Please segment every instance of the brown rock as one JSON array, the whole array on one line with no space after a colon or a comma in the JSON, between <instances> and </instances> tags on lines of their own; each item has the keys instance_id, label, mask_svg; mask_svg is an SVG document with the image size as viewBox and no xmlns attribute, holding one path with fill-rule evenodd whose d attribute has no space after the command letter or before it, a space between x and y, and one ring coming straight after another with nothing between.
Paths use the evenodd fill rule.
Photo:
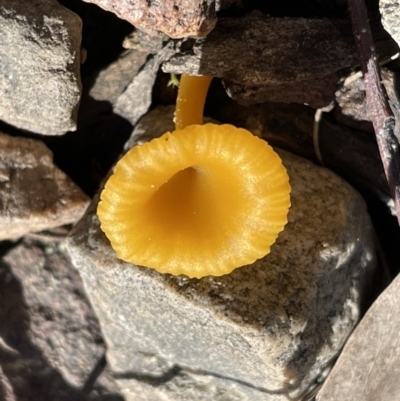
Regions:
<instances>
[{"instance_id":1,"label":"brown rock","mask_svg":"<svg viewBox=\"0 0 400 401\"><path fill-rule=\"evenodd\" d=\"M65 253L63 242L42 238L41 241L26 238L15 247L5 249L7 245L3 244L0 251L5 254L0 260L0 401L31 401L35 400L68 401L74 400L85 401L124 401L117 391L110 374L106 369L102 372L105 361L103 357L105 349L97 320L85 296L80 277Z\"/></svg>"},{"instance_id":2,"label":"brown rock","mask_svg":"<svg viewBox=\"0 0 400 401\"><path fill-rule=\"evenodd\" d=\"M32 345L41 351L42 356L50 366L61 374L66 383L77 387L83 385L96 363L102 356L105 350L101 337L98 324L85 297L80 277L72 265L64 251L63 243L51 242L43 245L31 240L25 240L22 244L10 250L2 260L4 266L8 266L13 277L18 280L23 289L23 301L20 305L27 315L29 322L26 333ZM18 328L6 321L7 329L3 332L4 338L7 343L14 329L18 333ZM18 345L12 344L19 350L21 359L25 359L24 350ZM3 299L3 307L7 307L7 300ZM3 312L3 318L7 318L7 312Z\"/></svg>"},{"instance_id":3,"label":"brown rock","mask_svg":"<svg viewBox=\"0 0 400 401\"><path fill-rule=\"evenodd\" d=\"M339 76L335 76L335 72L358 63L352 37L350 24L348 20L331 19L272 18L254 13L242 18L220 18L216 27L206 38L197 40L191 48L183 50L163 65L164 72L185 73L193 75L209 75L227 80L228 93L237 101L247 104L259 103L271 100L285 102L295 101L317 106L326 105L327 98L332 99Z\"/></svg>"},{"instance_id":4,"label":"brown rock","mask_svg":"<svg viewBox=\"0 0 400 401\"><path fill-rule=\"evenodd\" d=\"M352 401L356 400L363 401L389 400L394 401L399 399L400 389L400 341L399 337L400 327L400 276L398 276L376 301L367 313L351 336L337 362L317 398L318 401Z\"/></svg>"},{"instance_id":5,"label":"brown rock","mask_svg":"<svg viewBox=\"0 0 400 401\"><path fill-rule=\"evenodd\" d=\"M89 199L68 177L53 164L53 157L51 152L42 142L35 140L8 136L0 133L0 239L16 239L30 232L39 231L75 222L82 216L88 204Z\"/></svg>"},{"instance_id":6,"label":"brown rock","mask_svg":"<svg viewBox=\"0 0 400 401\"><path fill-rule=\"evenodd\" d=\"M317 108L327 106L334 98L340 78L347 75L347 69L358 65L358 59L353 40L350 22L344 19L272 18L253 13L242 18L221 18L213 31L205 38L199 39L192 44L184 41L181 46L181 53L175 55L163 65L164 72L183 73L194 75L209 75L224 79L228 94L236 101L245 105L267 102L305 103ZM394 49L388 45L387 40L377 42L378 54L393 55Z\"/></svg>"},{"instance_id":7,"label":"brown rock","mask_svg":"<svg viewBox=\"0 0 400 401\"><path fill-rule=\"evenodd\" d=\"M158 1L136 0L84 0L93 3L106 10L114 13L119 17L128 21L140 29L153 35L160 31L173 38L181 38L191 36L203 36L208 34L214 27L216 22L216 18L215 14L216 8L215 0L168 0Z\"/></svg>"}]
</instances>

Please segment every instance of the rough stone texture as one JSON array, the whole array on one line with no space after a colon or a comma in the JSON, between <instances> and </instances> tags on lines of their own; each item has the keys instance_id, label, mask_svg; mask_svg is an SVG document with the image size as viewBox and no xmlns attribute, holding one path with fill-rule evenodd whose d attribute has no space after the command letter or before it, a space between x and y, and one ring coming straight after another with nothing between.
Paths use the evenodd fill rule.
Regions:
<instances>
[{"instance_id":1,"label":"rough stone texture","mask_svg":"<svg viewBox=\"0 0 400 401\"><path fill-rule=\"evenodd\" d=\"M357 400L364 401L387 400L398 400L400 392L400 340L399 336L400 326L400 276L397 277L390 286L384 291L371 307L349 339L342 353L317 398L318 401L350 401Z\"/></svg>"},{"instance_id":2,"label":"rough stone texture","mask_svg":"<svg viewBox=\"0 0 400 401\"><path fill-rule=\"evenodd\" d=\"M393 38L397 43L400 47L400 22L399 18L400 12L400 2L393 0L379 0L379 7L382 18L382 22L383 26Z\"/></svg>"},{"instance_id":3,"label":"rough stone texture","mask_svg":"<svg viewBox=\"0 0 400 401\"><path fill-rule=\"evenodd\" d=\"M68 246L74 265L79 269L89 297L99 319L108 348L107 356L112 370L128 401L137 400L136 379L140 388L148 388L140 400L173 399L175 393L170 388L184 387L185 375L189 374L190 399L207 399L213 391L223 392L224 382L237 386L238 392L226 393L226 400L253 400L263 395L265 400L284 400L287 395L296 396L308 390L339 351L358 319L365 286L375 265L375 257L371 225L362 199L350 186L329 171L283 151L281 155L288 170L292 187L292 204L288 224L269 255L249 266L235 270L232 274L215 278L190 279L159 274L151 269L133 266L118 260L101 230L95 213L97 197L71 234ZM141 122L133 134L139 141L151 134L139 129ZM158 124L152 136L161 135L165 128ZM261 393L258 397L249 394L254 391ZM152 118L152 112L143 121ZM153 382L153 391L147 386Z\"/></svg>"},{"instance_id":4,"label":"rough stone texture","mask_svg":"<svg viewBox=\"0 0 400 401\"><path fill-rule=\"evenodd\" d=\"M90 96L97 100L104 100L108 101L114 106L120 97L130 85L135 78L145 66L146 62L151 60L153 56L161 53L165 58L169 53L165 54L166 50L163 51L164 38L160 36L154 37L136 29L132 34L125 38L122 46L128 50L121 55L117 60L109 65L98 74L89 92ZM149 78L148 87L152 88L154 82ZM136 103L142 98L136 94ZM147 71L147 75L153 75ZM142 77L142 81L146 81ZM150 92L149 88L146 92ZM146 70L149 70L148 66Z\"/></svg>"},{"instance_id":5,"label":"rough stone texture","mask_svg":"<svg viewBox=\"0 0 400 401\"><path fill-rule=\"evenodd\" d=\"M143 50L143 52L132 50L122 54L118 60L108 66L98 74L92 87L88 93L96 100L103 101L108 101L112 104L115 104L119 97L137 74L142 66L144 65L149 54Z\"/></svg>"},{"instance_id":6,"label":"rough stone texture","mask_svg":"<svg viewBox=\"0 0 400 401\"><path fill-rule=\"evenodd\" d=\"M134 2L130 0L83 0L87 2L93 3L106 10L114 13L119 17L126 20L142 30L153 35L160 31L173 38L181 38L191 36L202 36L206 35L214 28L216 21L216 0L168 0L158 1L136 0Z\"/></svg>"},{"instance_id":7,"label":"rough stone texture","mask_svg":"<svg viewBox=\"0 0 400 401\"><path fill-rule=\"evenodd\" d=\"M30 324L28 332L32 345L41 350L42 355L53 369L58 370L66 382L77 387L83 385L96 363L102 356L105 350L99 330L98 324L85 298L79 274L70 264L68 257L64 254L62 244L50 243L42 247L34 244L30 241L26 241L12 250L3 258L3 264L9 266L12 274L22 286L25 312L29 315ZM8 337L12 337L12 333L8 332Z\"/></svg>"},{"instance_id":8,"label":"rough stone texture","mask_svg":"<svg viewBox=\"0 0 400 401\"><path fill-rule=\"evenodd\" d=\"M352 37L349 21L336 19L269 18L254 13L243 18L220 19L215 29L205 38L196 41L192 48L187 49L176 55L163 65L165 72L186 73L194 75L209 75L225 79L229 95L242 104L253 104L267 101L307 103L316 107L325 106L332 100L336 85L340 78L337 72L342 69L358 63Z\"/></svg>"},{"instance_id":9,"label":"rough stone texture","mask_svg":"<svg viewBox=\"0 0 400 401\"><path fill-rule=\"evenodd\" d=\"M56 241L46 241L44 236L40 242L33 239L26 239L9 249L3 243L1 247L0 272L0 399L7 401L30 401L34 400L69 401L73 400L86 401L122 401L109 374L105 371L94 384L89 381L105 350L98 323L85 297L81 280L78 273L70 262L63 243Z\"/></svg>"},{"instance_id":10,"label":"rough stone texture","mask_svg":"<svg viewBox=\"0 0 400 401\"><path fill-rule=\"evenodd\" d=\"M53 163L53 156L50 150L41 142L36 140L9 136L0 133L0 239L16 239L30 232L39 231L75 222L82 216L89 202L88 197L61 171Z\"/></svg>"},{"instance_id":11,"label":"rough stone texture","mask_svg":"<svg viewBox=\"0 0 400 401\"><path fill-rule=\"evenodd\" d=\"M153 88L161 63L166 59L171 56L172 50L166 47L164 48L150 59L146 63L118 98L115 104L114 112L129 121L134 126L143 115L147 112L151 105Z\"/></svg>"},{"instance_id":12,"label":"rough stone texture","mask_svg":"<svg viewBox=\"0 0 400 401\"><path fill-rule=\"evenodd\" d=\"M80 97L80 62L81 20L77 15L59 4L56 0L42 0L30 1L2 0L0 8L0 119L19 128L46 135L59 135L76 128L77 109Z\"/></svg>"},{"instance_id":13,"label":"rough stone texture","mask_svg":"<svg viewBox=\"0 0 400 401\"><path fill-rule=\"evenodd\" d=\"M358 73L347 78L339 90L334 94L339 108L335 113L335 117L338 121L354 128L364 130L368 132L374 133L373 128L367 107L364 81L362 75ZM387 93L390 106L394 114L396 121L400 121L400 101L398 95L400 87L399 85L398 74L383 67L381 73L382 77L382 81ZM400 139L400 124L396 124L395 129L396 136Z\"/></svg>"},{"instance_id":14,"label":"rough stone texture","mask_svg":"<svg viewBox=\"0 0 400 401\"><path fill-rule=\"evenodd\" d=\"M181 371L178 369L171 369L167 376L157 380L141 377L135 380L134 378L119 378L118 380L121 390L127 401L133 400L138 401L209 401L238 401L242 400L261 401L266 401L270 399L268 395L264 392L259 390L228 379L198 372Z\"/></svg>"},{"instance_id":15,"label":"rough stone texture","mask_svg":"<svg viewBox=\"0 0 400 401\"><path fill-rule=\"evenodd\" d=\"M100 72L96 78L94 84L89 93L94 99L101 101L107 101L112 104L114 112L128 121L133 127L137 122L148 110L152 101L152 94L154 85L161 63L172 55L173 50L166 46L163 47L163 38L152 38L143 33L139 34L135 33L125 40L124 43L129 50L123 54L119 59Z\"/></svg>"},{"instance_id":16,"label":"rough stone texture","mask_svg":"<svg viewBox=\"0 0 400 401\"><path fill-rule=\"evenodd\" d=\"M292 80L318 79L358 62L352 38L350 22L346 20L336 19L274 18L262 16L257 13L253 13L245 17L239 18L221 18L216 27L206 38L196 40L192 47L173 57L168 62L164 63L164 70L168 72L187 73L194 75L210 75L248 85L280 83L287 83ZM257 71L257 74L249 74L248 71Z\"/></svg>"},{"instance_id":17,"label":"rough stone texture","mask_svg":"<svg viewBox=\"0 0 400 401\"><path fill-rule=\"evenodd\" d=\"M338 87L339 80L348 74L348 68L359 64L351 30L350 21L342 19L290 18L273 18L254 12L245 17L239 18L221 18L213 31L205 38L196 40L194 43L186 41L177 49L181 50L162 66L165 72L184 73L195 75L208 75L224 79L225 86L229 95L239 103L247 105L266 102L305 103L317 108L327 107L334 99L334 94ZM374 37L379 57L390 57L397 51L397 47L392 45L391 41L377 29Z\"/></svg>"}]
</instances>

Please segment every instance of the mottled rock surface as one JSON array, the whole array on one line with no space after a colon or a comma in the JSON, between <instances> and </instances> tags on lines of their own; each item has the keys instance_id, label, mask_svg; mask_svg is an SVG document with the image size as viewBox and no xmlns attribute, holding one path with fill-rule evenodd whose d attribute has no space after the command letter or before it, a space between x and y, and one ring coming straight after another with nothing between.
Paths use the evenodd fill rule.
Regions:
<instances>
[{"instance_id":1,"label":"mottled rock surface","mask_svg":"<svg viewBox=\"0 0 400 401\"><path fill-rule=\"evenodd\" d=\"M334 94L339 85L339 81L348 74L350 68L356 67L359 63L349 20L337 18L274 18L255 11L241 18L220 18L215 28L207 37L191 41L184 41L177 48L179 52L163 65L164 72L183 73L194 75L207 75L222 78L228 94L237 102L248 105L266 102L305 103L316 108L327 107L334 99ZM374 38L379 58L392 57L397 51L397 46L393 46L392 41L378 30L374 29Z\"/></svg>"},{"instance_id":2,"label":"mottled rock surface","mask_svg":"<svg viewBox=\"0 0 400 401\"><path fill-rule=\"evenodd\" d=\"M114 62L101 71L96 78L94 83L89 92L92 97L96 100L103 101L101 100L108 101L114 105L120 96L138 73L141 68L145 63L149 53L145 51L128 50L124 53Z\"/></svg>"},{"instance_id":3,"label":"mottled rock surface","mask_svg":"<svg viewBox=\"0 0 400 401\"><path fill-rule=\"evenodd\" d=\"M397 43L400 47L400 22L399 18L400 12L400 2L393 0L379 0L379 7L382 18L382 22L383 26L387 31L393 38Z\"/></svg>"},{"instance_id":4,"label":"mottled rock surface","mask_svg":"<svg viewBox=\"0 0 400 401\"><path fill-rule=\"evenodd\" d=\"M372 124L367 107L364 79L359 72L348 77L343 83L341 87L335 94L336 101L339 107L336 111L335 116L338 121L354 128L363 130L369 132L374 133ZM381 69L382 82L386 90L388 97L388 102L397 121L400 121L400 99L398 95L400 87L399 82L399 74L384 68ZM396 123L395 130L396 137L400 138L400 126Z\"/></svg>"},{"instance_id":5,"label":"mottled rock surface","mask_svg":"<svg viewBox=\"0 0 400 401\"><path fill-rule=\"evenodd\" d=\"M41 142L36 140L10 136L0 133L0 239L16 239L30 232L43 230L75 222L82 216L89 202L88 197L61 171L54 165L52 152Z\"/></svg>"},{"instance_id":6,"label":"mottled rock surface","mask_svg":"<svg viewBox=\"0 0 400 401\"><path fill-rule=\"evenodd\" d=\"M130 0L83 0L88 2L93 3L106 10L114 13L119 17L126 20L142 30L154 35L159 31L164 33L173 38L179 38L191 36L202 36L206 35L214 28L216 21L216 0L168 0L158 1L136 0L134 2Z\"/></svg>"},{"instance_id":7,"label":"mottled rock surface","mask_svg":"<svg viewBox=\"0 0 400 401\"><path fill-rule=\"evenodd\" d=\"M227 393L225 400L252 400L256 399L283 400L307 391L337 354L359 318L365 287L375 266L375 258L372 230L363 200L351 187L332 173L309 162L282 151L281 155L288 171L292 188L292 207L289 214L289 223L268 255L252 265L235 270L231 275L190 279L159 274L152 270L131 265L118 260L101 230L95 213L97 197L69 237L68 248L75 266L79 269L88 295L100 321L108 348L107 356L111 369L128 400L156 400L173 399L173 386L178 388L187 382L191 399L207 399L213 391L224 392L224 382L237 386L237 392ZM133 134L138 142L151 135L140 123ZM159 136L166 129L158 123L151 136ZM138 388L147 388L140 397L134 381L139 381ZM151 124L151 112L144 120ZM171 115L163 115L169 122ZM147 386L153 382L153 390Z\"/></svg>"},{"instance_id":8,"label":"mottled rock surface","mask_svg":"<svg viewBox=\"0 0 400 401\"><path fill-rule=\"evenodd\" d=\"M135 31L134 34L127 38L123 44L130 49L125 52L113 63L108 66L99 73L89 93L95 99L101 101L107 101L112 104L114 112L128 121L133 127L143 115L147 112L151 105L153 89L154 85L160 65L163 61L169 58L173 52L168 46L163 47L163 38L153 38L143 33L139 34Z\"/></svg>"},{"instance_id":9,"label":"mottled rock surface","mask_svg":"<svg viewBox=\"0 0 400 401\"><path fill-rule=\"evenodd\" d=\"M153 88L161 63L173 53L169 48L163 48L146 62L138 73L118 98L115 104L114 112L129 121L134 126L139 120L149 109L151 105Z\"/></svg>"},{"instance_id":10,"label":"mottled rock surface","mask_svg":"<svg viewBox=\"0 0 400 401\"><path fill-rule=\"evenodd\" d=\"M197 40L192 47L185 43L181 53L174 56L162 66L166 72L185 73L193 75L209 75L224 79L228 93L237 101L244 104L253 104L269 101L306 103L316 107L326 106L333 98L336 86L340 78L338 71L358 63L351 33L350 23L346 20L332 19L272 18L254 13L242 18L220 18L216 27L206 38Z\"/></svg>"},{"instance_id":11,"label":"mottled rock surface","mask_svg":"<svg viewBox=\"0 0 400 401\"><path fill-rule=\"evenodd\" d=\"M106 370L97 381L94 376L94 384L89 381L105 350L98 323L85 296L81 280L78 273L71 264L62 242L51 240L42 237L40 241L32 239L26 239L13 247L1 246L0 273L0 399L7 401L30 401L34 400L69 401L73 400L86 401L122 401L122 397L116 391L110 375Z\"/></svg>"},{"instance_id":12,"label":"mottled rock surface","mask_svg":"<svg viewBox=\"0 0 400 401\"><path fill-rule=\"evenodd\" d=\"M80 64L81 20L77 15L59 4L56 0L39 0L32 2L28 1L2 0L0 10L0 119L19 128L46 135L59 135L76 128L77 109L80 97Z\"/></svg>"},{"instance_id":13,"label":"mottled rock surface","mask_svg":"<svg viewBox=\"0 0 400 401\"><path fill-rule=\"evenodd\" d=\"M168 373L159 379L148 377L126 378L117 376L121 390L127 401L131 400L142 401L203 401L239 401L243 400L260 401L267 401L271 398L267 394L249 386L245 386L235 381L205 373L199 372L183 371L177 368L172 368Z\"/></svg>"},{"instance_id":14,"label":"mottled rock surface","mask_svg":"<svg viewBox=\"0 0 400 401\"><path fill-rule=\"evenodd\" d=\"M400 328L400 276L397 277L390 286L383 292L368 311L356 329L352 334L325 384L317 397L317 401L350 401L357 400L364 401L387 400L398 400L400 392L400 340L399 336Z\"/></svg>"}]
</instances>

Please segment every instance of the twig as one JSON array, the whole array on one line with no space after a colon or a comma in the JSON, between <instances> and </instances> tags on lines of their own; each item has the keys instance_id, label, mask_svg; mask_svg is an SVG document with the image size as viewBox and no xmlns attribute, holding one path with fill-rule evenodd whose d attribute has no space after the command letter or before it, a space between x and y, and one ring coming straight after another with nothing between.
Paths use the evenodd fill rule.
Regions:
<instances>
[{"instance_id":1,"label":"twig","mask_svg":"<svg viewBox=\"0 0 400 401\"><path fill-rule=\"evenodd\" d=\"M380 71L376 56L366 8L364 0L349 0L349 11L351 16L354 39L358 49L360 61L364 76L366 96L368 111L373 124L384 170L393 199L396 213L400 225L400 165L399 144L394 134L394 130L395 120L387 100L386 92L381 82Z\"/></svg>"}]
</instances>

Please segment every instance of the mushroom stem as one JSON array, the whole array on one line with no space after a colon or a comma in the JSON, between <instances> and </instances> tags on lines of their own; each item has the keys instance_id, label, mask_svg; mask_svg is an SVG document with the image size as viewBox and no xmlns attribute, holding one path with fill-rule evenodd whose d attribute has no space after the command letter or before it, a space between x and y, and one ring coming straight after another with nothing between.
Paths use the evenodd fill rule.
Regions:
<instances>
[{"instance_id":1,"label":"mushroom stem","mask_svg":"<svg viewBox=\"0 0 400 401\"><path fill-rule=\"evenodd\" d=\"M175 116L175 123L176 129L181 129L189 125L196 124L203 125L203 111L208 89L212 79L210 76L191 76L183 74L181 77L180 82L177 100Z\"/></svg>"}]
</instances>

